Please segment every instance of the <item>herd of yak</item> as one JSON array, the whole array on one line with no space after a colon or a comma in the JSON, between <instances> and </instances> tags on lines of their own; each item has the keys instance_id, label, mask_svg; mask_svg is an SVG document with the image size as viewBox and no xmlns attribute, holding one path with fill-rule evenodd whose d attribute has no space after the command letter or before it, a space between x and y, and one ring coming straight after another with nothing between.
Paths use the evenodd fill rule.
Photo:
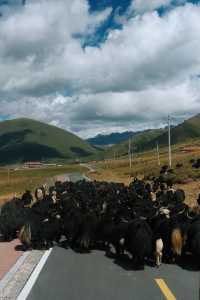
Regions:
<instances>
[{"instance_id":1,"label":"herd of yak","mask_svg":"<svg viewBox=\"0 0 200 300\"><path fill-rule=\"evenodd\" d=\"M179 257L186 254L200 258L200 214L198 208L200 204L200 195L197 201L197 210L192 209L184 203L185 193L182 189L175 190L170 180L164 183L161 176L154 178L150 183L135 178L129 186L120 183L89 181L82 180L75 183L71 182L57 182L47 190L44 186L37 188L34 196L27 190L20 199L16 197L3 205L0 212L0 231L1 239L7 241L18 237L25 248L49 248L56 244L65 246L81 252L90 251L95 248L104 249L108 254L114 247L116 258L127 254L135 268L143 268L146 263L153 262L158 266L164 261L173 262Z\"/></svg>"}]
</instances>

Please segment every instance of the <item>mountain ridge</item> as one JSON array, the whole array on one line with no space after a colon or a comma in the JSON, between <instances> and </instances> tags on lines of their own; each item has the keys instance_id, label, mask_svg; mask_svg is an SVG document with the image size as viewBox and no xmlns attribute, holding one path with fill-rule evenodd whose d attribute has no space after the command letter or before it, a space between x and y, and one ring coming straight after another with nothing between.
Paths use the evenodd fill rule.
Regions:
<instances>
[{"instance_id":1,"label":"mountain ridge","mask_svg":"<svg viewBox=\"0 0 200 300\"><path fill-rule=\"evenodd\" d=\"M80 138L72 133L52 125L47 124L43 122L25 118L20 118L3 121L0 122L0 164L22 162L30 160L42 160L46 161L58 159L63 160L73 160L82 157L88 157L97 153L97 149L96 149Z\"/></svg>"},{"instance_id":2,"label":"mountain ridge","mask_svg":"<svg viewBox=\"0 0 200 300\"><path fill-rule=\"evenodd\" d=\"M131 131L125 131L123 132L113 132L109 134L98 134L95 136L87 139L85 140L91 144L91 145L102 146L107 146L119 143L120 142L124 141L135 134L135 132Z\"/></svg>"},{"instance_id":3,"label":"mountain ridge","mask_svg":"<svg viewBox=\"0 0 200 300\"><path fill-rule=\"evenodd\" d=\"M132 149L136 152L141 152L151 150L156 147L157 142L160 147L164 147L168 145L168 131L166 127L162 129L154 129L147 131L142 132L134 136L132 140ZM173 145L185 142L192 139L200 138L200 113L190 118L175 126L171 126L171 144ZM113 152L117 152L119 156L120 155L127 155L129 145L129 141L127 140L119 144L113 146L106 151L106 156L110 156Z\"/></svg>"}]
</instances>

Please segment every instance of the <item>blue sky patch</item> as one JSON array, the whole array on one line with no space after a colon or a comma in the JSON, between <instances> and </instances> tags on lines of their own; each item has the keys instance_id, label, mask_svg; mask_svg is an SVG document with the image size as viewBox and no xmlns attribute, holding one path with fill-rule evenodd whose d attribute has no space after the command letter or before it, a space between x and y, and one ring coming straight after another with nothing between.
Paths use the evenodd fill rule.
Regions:
<instances>
[{"instance_id":1,"label":"blue sky patch","mask_svg":"<svg viewBox=\"0 0 200 300\"><path fill-rule=\"evenodd\" d=\"M119 9L119 12L122 14L126 11L130 4L131 4L132 0L98 0L90 0L88 1L90 5L91 12L96 11L102 10L108 7L112 7L114 10Z\"/></svg>"},{"instance_id":2,"label":"blue sky patch","mask_svg":"<svg viewBox=\"0 0 200 300\"><path fill-rule=\"evenodd\" d=\"M8 115L0 115L0 121L10 120L8 119L12 118Z\"/></svg>"},{"instance_id":3,"label":"blue sky patch","mask_svg":"<svg viewBox=\"0 0 200 300\"><path fill-rule=\"evenodd\" d=\"M125 1L117 0L101 0L103 1L95 0L88 0L90 7L90 12L92 13L97 11L101 11L109 7L113 8L112 9L112 12L106 21L101 24L92 35L86 36L76 36L80 38L83 49L84 48L88 46L93 47L99 47L106 39L110 30L113 29L122 29L122 25L117 23L115 20L115 14L122 15L126 12L132 1L130 0L123 0Z\"/></svg>"},{"instance_id":4,"label":"blue sky patch","mask_svg":"<svg viewBox=\"0 0 200 300\"><path fill-rule=\"evenodd\" d=\"M115 18L115 14L122 15L124 15L132 2L132 0L97 0L88 0L90 7L90 12L101 11L105 9L105 8L112 7L113 10L111 14L107 20L99 27L97 29L92 35L85 36L77 35L77 36L81 41L82 47L84 48L88 46L93 47L99 47L106 39L110 30L115 29L122 29L123 25L116 23ZM167 7L162 6L157 9L157 11L161 17L163 15L167 12L173 7L180 5L184 5L187 1L188 3L199 4L200 0L187 0L189 1L181 0L175 0L171 2L171 5L173 6Z\"/></svg>"}]
</instances>

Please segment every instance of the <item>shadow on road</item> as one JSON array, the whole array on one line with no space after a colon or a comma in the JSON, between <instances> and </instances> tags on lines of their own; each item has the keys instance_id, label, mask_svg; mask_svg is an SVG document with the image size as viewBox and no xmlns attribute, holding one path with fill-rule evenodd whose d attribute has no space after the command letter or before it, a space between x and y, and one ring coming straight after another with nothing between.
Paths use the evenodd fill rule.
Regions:
<instances>
[{"instance_id":1,"label":"shadow on road","mask_svg":"<svg viewBox=\"0 0 200 300\"><path fill-rule=\"evenodd\" d=\"M28 250L28 248L24 245L18 244L20 245L16 245L15 247L15 251L24 251L24 252Z\"/></svg>"},{"instance_id":2,"label":"shadow on road","mask_svg":"<svg viewBox=\"0 0 200 300\"><path fill-rule=\"evenodd\" d=\"M113 260L114 261L112 262L121 267L125 270L130 271L132 270L135 271L143 269L133 264L132 258L131 260L128 255L125 254L120 256L121 257L116 258L115 254L111 253L106 253L105 256ZM200 271L200 266L198 258L196 258L191 255L185 255L177 260L176 265L185 270L193 272L198 271ZM152 261L154 260L149 260L145 265L152 268L156 267L154 262ZM165 263L162 264L165 265Z\"/></svg>"},{"instance_id":3,"label":"shadow on road","mask_svg":"<svg viewBox=\"0 0 200 300\"><path fill-rule=\"evenodd\" d=\"M102 246L103 247L98 247L98 250L105 252L105 256L112 260L113 263L128 271L134 271L144 269L142 268L138 268L138 266L135 266L132 259L126 254L123 254L119 256L121 257L116 257L116 255L110 251L106 251L106 248ZM199 260L198 258L188 254L183 256L176 261L175 265L176 265L183 269L188 271L195 272L200 271L200 265ZM97 251L96 247L90 251L80 250L82 249L74 247L73 249L72 249L70 244L67 240L63 240L57 246L67 250L69 248L71 248L74 252L78 254L87 254L91 252L96 249ZM15 246L15 250L18 251L22 251L31 250L29 249L28 249L23 245L20 244ZM145 265L151 267L155 267L155 264L153 260L148 260L150 261L146 261ZM165 263L162 264L165 265Z\"/></svg>"}]
</instances>

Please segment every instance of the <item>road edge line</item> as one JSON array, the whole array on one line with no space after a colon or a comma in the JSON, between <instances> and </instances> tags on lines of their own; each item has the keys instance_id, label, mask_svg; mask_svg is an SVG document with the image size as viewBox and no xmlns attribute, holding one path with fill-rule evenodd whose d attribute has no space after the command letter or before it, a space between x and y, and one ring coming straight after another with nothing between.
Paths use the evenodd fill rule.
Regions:
<instances>
[{"instance_id":1,"label":"road edge line","mask_svg":"<svg viewBox=\"0 0 200 300\"><path fill-rule=\"evenodd\" d=\"M50 250L45 251L45 252L41 258L39 262L32 273L25 285L21 291L17 298L17 300L23 300L27 299L28 296L39 275L47 260L49 256L50 255L53 248L48 249Z\"/></svg>"}]
</instances>

